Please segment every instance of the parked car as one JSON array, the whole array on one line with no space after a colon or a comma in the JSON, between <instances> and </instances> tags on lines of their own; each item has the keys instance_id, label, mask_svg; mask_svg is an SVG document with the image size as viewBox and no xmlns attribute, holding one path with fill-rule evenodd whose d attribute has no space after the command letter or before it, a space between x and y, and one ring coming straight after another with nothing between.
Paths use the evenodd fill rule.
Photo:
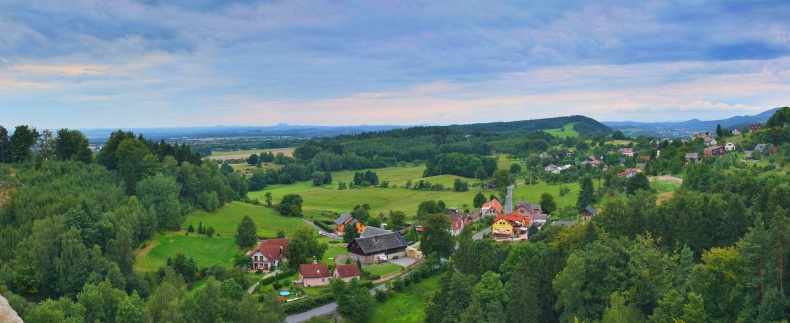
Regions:
<instances>
[{"instance_id":1,"label":"parked car","mask_svg":"<svg viewBox=\"0 0 790 323\"><path fill-rule=\"evenodd\" d=\"M408 241L407 244L408 245L410 246L414 244L414 241Z\"/></svg>"}]
</instances>

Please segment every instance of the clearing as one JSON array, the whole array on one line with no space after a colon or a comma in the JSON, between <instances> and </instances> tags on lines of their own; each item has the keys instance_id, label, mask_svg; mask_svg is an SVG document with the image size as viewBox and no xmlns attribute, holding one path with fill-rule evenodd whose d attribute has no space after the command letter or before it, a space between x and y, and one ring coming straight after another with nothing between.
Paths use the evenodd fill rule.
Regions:
<instances>
[{"instance_id":1,"label":"clearing","mask_svg":"<svg viewBox=\"0 0 790 323\"><path fill-rule=\"evenodd\" d=\"M568 123L561 128L555 129L553 129L541 130L554 136L562 138L567 137L579 137L579 133L573 129L574 127L577 123Z\"/></svg>"},{"instance_id":2,"label":"clearing","mask_svg":"<svg viewBox=\"0 0 790 323\"><path fill-rule=\"evenodd\" d=\"M248 150L226 151L213 151L211 156L206 157L212 160L221 160L240 159L244 159L248 158L252 154L259 154L262 152L266 152L270 151L274 154L282 153L286 156L291 157L293 156L293 152L295 148L278 148L274 149L264 149Z\"/></svg>"}]
</instances>

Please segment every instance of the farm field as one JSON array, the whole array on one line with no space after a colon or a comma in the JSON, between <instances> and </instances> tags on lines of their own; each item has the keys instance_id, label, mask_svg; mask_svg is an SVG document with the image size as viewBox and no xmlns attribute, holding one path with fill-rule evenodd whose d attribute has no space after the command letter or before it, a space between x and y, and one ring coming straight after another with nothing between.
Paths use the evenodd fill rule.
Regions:
<instances>
[{"instance_id":1,"label":"farm field","mask_svg":"<svg viewBox=\"0 0 790 323\"><path fill-rule=\"evenodd\" d=\"M574 126L578 123L569 123L565 125L564 124L563 128L553 129L541 130L554 136L562 138L567 137L578 137L579 135L578 131L573 130Z\"/></svg>"},{"instance_id":2,"label":"farm field","mask_svg":"<svg viewBox=\"0 0 790 323\"><path fill-rule=\"evenodd\" d=\"M249 157L252 153L259 154L262 152L266 152L271 151L275 155L278 153L282 153L286 156L292 157L295 148L276 148L274 149L264 149L248 150L226 151L213 151L211 156L208 156L209 159L216 160L223 160L245 158Z\"/></svg>"},{"instance_id":3,"label":"farm field","mask_svg":"<svg viewBox=\"0 0 790 323\"><path fill-rule=\"evenodd\" d=\"M405 290L397 293L389 297L385 303L377 303L369 321L372 322L401 322L405 323L414 322L421 322L425 320L425 305L430 296L440 287L438 285L441 275L434 275L434 276L424 279L417 284L411 286Z\"/></svg>"},{"instance_id":4,"label":"farm field","mask_svg":"<svg viewBox=\"0 0 790 323\"><path fill-rule=\"evenodd\" d=\"M288 235L292 234L296 229L307 225L300 218L284 217L272 209L265 207L239 202L232 202L211 213L202 211L198 211L188 215L181 228L186 229L191 223L197 231L198 224L202 223L203 227L213 226L218 234L232 236L236 234L237 227L241 220L245 215L249 215L255 223L258 230L258 235L265 237L272 238L276 237L277 231L281 229Z\"/></svg>"},{"instance_id":5,"label":"farm field","mask_svg":"<svg viewBox=\"0 0 790 323\"><path fill-rule=\"evenodd\" d=\"M182 253L188 258L193 258L198 268L219 264L228 267L232 267L232 259L236 252L240 252L237 247L233 236L222 235L209 238L205 235L191 234L187 236L182 232L177 233L170 233L157 236L148 242L148 247L136 250L136 256L135 269L139 271L154 271L161 267L166 265L168 258L174 258L177 253Z\"/></svg>"}]
</instances>

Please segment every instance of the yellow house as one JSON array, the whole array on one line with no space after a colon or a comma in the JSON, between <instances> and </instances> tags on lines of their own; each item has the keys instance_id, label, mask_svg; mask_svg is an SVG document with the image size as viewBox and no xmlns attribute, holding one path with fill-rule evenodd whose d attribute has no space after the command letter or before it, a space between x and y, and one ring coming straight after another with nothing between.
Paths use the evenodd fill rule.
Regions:
<instances>
[{"instance_id":1,"label":"yellow house","mask_svg":"<svg viewBox=\"0 0 790 323\"><path fill-rule=\"evenodd\" d=\"M531 224L532 217L520 215L516 212L508 214L500 214L493 220L491 234L495 236L504 237L511 237L515 233L523 233Z\"/></svg>"}]
</instances>

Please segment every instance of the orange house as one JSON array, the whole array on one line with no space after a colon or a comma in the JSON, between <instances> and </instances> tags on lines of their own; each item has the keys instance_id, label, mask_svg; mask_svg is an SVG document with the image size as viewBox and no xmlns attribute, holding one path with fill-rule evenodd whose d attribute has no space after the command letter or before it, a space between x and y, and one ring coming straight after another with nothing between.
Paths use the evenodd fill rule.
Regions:
<instances>
[{"instance_id":1,"label":"orange house","mask_svg":"<svg viewBox=\"0 0 790 323\"><path fill-rule=\"evenodd\" d=\"M345 213L338 218L335 222L336 226L336 231L341 234L344 233L346 228L349 227L356 228L358 234L361 234L364 230L366 226L362 223L353 218L353 216L349 213Z\"/></svg>"}]
</instances>

